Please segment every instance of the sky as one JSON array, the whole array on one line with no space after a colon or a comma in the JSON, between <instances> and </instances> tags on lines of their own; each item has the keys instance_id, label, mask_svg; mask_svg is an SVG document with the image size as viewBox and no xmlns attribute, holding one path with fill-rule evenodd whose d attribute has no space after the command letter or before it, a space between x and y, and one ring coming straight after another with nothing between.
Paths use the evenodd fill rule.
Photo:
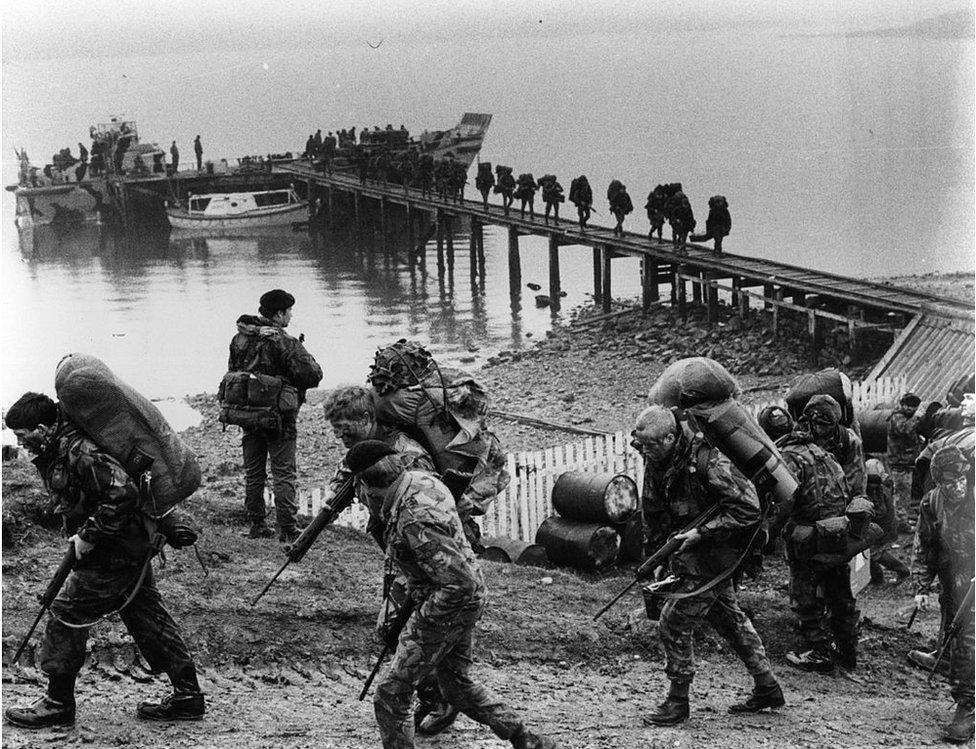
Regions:
<instances>
[{"instance_id":1,"label":"sky","mask_svg":"<svg viewBox=\"0 0 976 749\"><path fill-rule=\"evenodd\" d=\"M23 0L5 3L0 13L3 60L51 57L151 54L187 49L319 44L356 34L375 40L403 35L457 36L459 28L474 39L490 40L496 34L579 34L588 31L645 30L651 35L659 23L699 25L721 24L731 29L740 24L791 24L802 20L807 28L875 29L912 23L924 18L973 8L968 0L823 0L814 4L806 0L679 0L649 3L644 0L370 0L297 0L273 2L266 0L143 0L139 2L112 0Z\"/></svg>"}]
</instances>

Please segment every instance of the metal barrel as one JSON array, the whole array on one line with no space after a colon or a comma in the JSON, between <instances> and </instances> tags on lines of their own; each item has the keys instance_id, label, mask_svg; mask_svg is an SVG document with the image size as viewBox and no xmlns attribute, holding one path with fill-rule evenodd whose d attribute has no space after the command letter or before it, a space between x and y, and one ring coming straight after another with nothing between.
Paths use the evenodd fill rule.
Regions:
<instances>
[{"instance_id":1,"label":"metal barrel","mask_svg":"<svg viewBox=\"0 0 976 749\"><path fill-rule=\"evenodd\" d=\"M643 546L642 518L639 512L634 512L625 523L617 524L613 526L620 536L621 542L618 557L618 563L636 562L642 560Z\"/></svg>"},{"instance_id":2,"label":"metal barrel","mask_svg":"<svg viewBox=\"0 0 976 749\"><path fill-rule=\"evenodd\" d=\"M599 569L613 564L617 560L620 544L620 537L612 527L595 523L585 523L552 516L542 523L536 534L536 542L544 547L550 561L555 565L575 567L581 569Z\"/></svg>"},{"instance_id":3,"label":"metal barrel","mask_svg":"<svg viewBox=\"0 0 976 749\"><path fill-rule=\"evenodd\" d=\"M888 422L893 412L891 408L861 411L856 415L859 423L864 452L869 453L887 453Z\"/></svg>"},{"instance_id":4,"label":"metal barrel","mask_svg":"<svg viewBox=\"0 0 976 749\"><path fill-rule=\"evenodd\" d=\"M526 542L506 537L489 537L481 540L486 550L480 555L482 559L503 563L512 563L523 566L527 565L544 567L549 563L545 548L539 544Z\"/></svg>"},{"instance_id":5,"label":"metal barrel","mask_svg":"<svg viewBox=\"0 0 976 749\"><path fill-rule=\"evenodd\" d=\"M627 520L637 507L638 501L638 493L636 483L629 477L623 474L603 473L586 473L578 471L567 471L560 475L553 486L552 499L554 509L563 518L579 521L603 523L621 523Z\"/></svg>"}]
</instances>

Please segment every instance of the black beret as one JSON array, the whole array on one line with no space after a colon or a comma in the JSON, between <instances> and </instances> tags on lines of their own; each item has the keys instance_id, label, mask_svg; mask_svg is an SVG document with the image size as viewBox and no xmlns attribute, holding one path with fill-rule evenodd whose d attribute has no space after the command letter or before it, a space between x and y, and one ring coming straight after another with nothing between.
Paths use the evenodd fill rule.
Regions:
<instances>
[{"instance_id":1,"label":"black beret","mask_svg":"<svg viewBox=\"0 0 976 749\"><path fill-rule=\"evenodd\" d=\"M383 441L377 440L366 440L353 446L348 452L345 458L346 465L353 474L360 474L375 464L385 456L397 454L396 450Z\"/></svg>"},{"instance_id":2,"label":"black beret","mask_svg":"<svg viewBox=\"0 0 976 749\"><path fill-rule=\"evenodd\" d=\"M58 408L56 403L47 395L31 392L27 392L18 399L5 414L5 425L11 429L36 429L40 424L53 425L57 423L58 417Z\"/></svg>"},{"instance_id":3,"label":"black beret","mask_svg":"<svg viewBox=\"0 0 976 749\"><path fill-rule=\"evenodd\" d=\"M274 289L267 292L261 296L259 302L261 307L269 311L277 311L286 310L294 306L295 302L294 296L287 292L281 289Z\"/></svg>"},{"instance_id":4,"label":"black beret","mask_svg":"<svg viewBox=\"0 0 976 749\"><path fill-rule=\"evenodd\" d=\"M918 407L921 403L921 399L916 395L912 393L907 393L901 397L899 405L914 409Z\"/></svg>"}]
</instances>

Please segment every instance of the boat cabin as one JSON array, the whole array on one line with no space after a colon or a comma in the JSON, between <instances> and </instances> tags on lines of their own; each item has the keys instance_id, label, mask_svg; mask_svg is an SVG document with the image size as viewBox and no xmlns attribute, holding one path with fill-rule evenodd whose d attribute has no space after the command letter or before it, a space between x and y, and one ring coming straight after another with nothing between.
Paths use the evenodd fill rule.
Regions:
<instances>
[{"instance_id":1,"label":"boat cabin","mask_svg":"<svg viewBox=\"0 0 976 749\"><path fill-rule=\"evenodd\" d=\"M213 216L233 216L261 210L301 203L294 189L279 189L266 191L239 193L223 193L199 195L195 196L191 194L188 201L190 215Z\"/></svg>"}]
</instances>

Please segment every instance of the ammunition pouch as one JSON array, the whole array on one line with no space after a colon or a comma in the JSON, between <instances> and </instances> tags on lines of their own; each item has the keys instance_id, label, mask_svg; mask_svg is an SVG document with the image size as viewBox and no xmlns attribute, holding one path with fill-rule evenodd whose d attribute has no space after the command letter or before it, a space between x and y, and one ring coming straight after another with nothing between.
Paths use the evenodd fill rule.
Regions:
<instances>
[{"instance_id":1,"label":"ammunition pouch","mask_svg":"<svg viewBox=\"0 0 976 749\"><path fill-rule=\"evenodd\" d=\"M788 538L790 558L799 561L804 561L810 559L813 555L817 553L817 533L815 527L811 525L795 525L792 530Z\"/></svg>"},{"instance_id":2,"label":"ammunition pouch","mask_svg":"<svg viewBox=\"0 0 976 749\"><path fill-rule=\"evenodd\" d=\"M816 533L816 553L826 555L845 554L848 544L848 533L850 525L850 519L845 515L839 516L816 521L815 525Z\"/></svg>"},{"instance_id":3,"label":"ammunition pouch","mask_svg":"<svg viewBox=\"0 0 976 749\"><path fill-rule=\"evenodd\" d=\"M298 390L278 376L246 371L230 371L225 374L218 387L218 397L221 407L219 418L221 423L236 425L247 428L277 431L281 429L282 415L297 413L301 404Z\"/></svg>"}]
</instances>

